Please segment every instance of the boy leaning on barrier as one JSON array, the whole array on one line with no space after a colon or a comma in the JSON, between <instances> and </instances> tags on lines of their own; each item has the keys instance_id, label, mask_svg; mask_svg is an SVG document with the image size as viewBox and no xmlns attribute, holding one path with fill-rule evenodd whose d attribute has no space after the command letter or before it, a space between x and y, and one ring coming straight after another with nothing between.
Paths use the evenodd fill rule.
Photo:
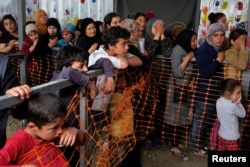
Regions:
<instances>
[{"instance_id":1,"label":"boy leaning on barrier","mask_svg":"<svg viewBox=\"0 0 250 167\"><path fill-rule=\"evenodd\" d=\"M50 93L40 92L30 97L27 103L26 113L27 125L24 129L19 130L12 136L7 140L4 146L0 151L0 166L19 166L23 167L50 166L61 166L68 167L69 163L68 162L58 148L54 145L53 141L60 136L60 145L65 146L84 145L86 140L84 133L76 128L72 127L64 128L65 121L67 113L67 109L65 104L56 96Z\"/></svg>"}]
</instances>

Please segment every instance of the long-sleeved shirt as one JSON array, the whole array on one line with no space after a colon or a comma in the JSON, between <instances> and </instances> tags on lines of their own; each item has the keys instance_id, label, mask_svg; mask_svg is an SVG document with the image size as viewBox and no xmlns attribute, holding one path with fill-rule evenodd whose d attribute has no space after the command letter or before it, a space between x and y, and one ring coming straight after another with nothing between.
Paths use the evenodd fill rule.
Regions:
<instances>
[{"instance_id":1,"label":"long-sleeved shirt","mask_svg":"<svg viewBox=\"0 0 250 167\"><path fill-rule=\"evenodd\" d=\"M178 85L183 85L185 82L185 85L187 85L189 81L189 78L191 75L192 70L193 66L191 62L189 62L184 71L183 69L182 71L181 66L182 61L183 63L183 58L185 57L187 53L186 52L180 45L176 45L173 49L171 56L171 63L172 71L175 77L175 83ZM184 79L184 74L188 75Z\"/></svg>"},{"instance_id":2,"label":"long-sleeved shirt","mask_svg":"<svg viewBox=\"0 0 250 167\"><path fill-rule=\"evenodd\" d=\"M225 60L229 63L225 65L224 72L224 78L233 78L239 80L241 79L241 76L242 70L245 70L247 66L248 62L248 51L240 51L234 48L231 48L225 51Z\"/></svg>"},{"instance_id":3,"label":"long-sleeved shirt","mask_svg":"<svg viewBox=\"0 0 250 167\"><path fill-rule=\"evenodd\" d=\"M219 133L220 137L221 137L227 140L235 140L239 139L240 135L239 130L239 125L238 118L243 118L246 116L246 112L242 104L237 104L231 100L223 97L221 97L217 100L216 104L217 116L220 123Z\"/></svg>"},{"instance_id":4,"label":"long-sleeved shirt","mask_svg":"<svg viewBox=\"0 0 250 167\"><path fill-rule=\"evenodd\" d=\"M114 68L119 69L121 68L121 60L117 57L108 55L108 54L101 46L99 49L94 52L89 56L89 60L88 65L91 69L94 69L99 66L99 69L101 66L98 65L101 61L108 60L112 63L111 66L113 69L114 70ZM99 90L99 94L96 97L93 102L92 107L93 110L102 111L107 108L109 102L111 97L111 94L104 94L101 90L102 85L104 84L108 76L106 75L107 71L108 70L104 68L107 67L106 65L101 67L105 69L104 70L104 74L98 76L97 78L96 85ZM111 76L115 76L113 71L112 70L113 75ZM111 72L111 70L109 75L110 77ZM103 63L102 65L104 65Z\"/></svg>"},{"instance_id":5,"label":"long-sleeved shirt","mask_svg":"<svg viewBox=\"0 0 250 167\"><path fill-rule=\"evenodd\" d=\"M145 43L145 48L147 51L150 57L155 57L157 55L163 55L165 57L170 57L172 52L173 45L173 41L168 37L167 37L162 40L155 40L146 38Z\"/></svg>"},{"instance_id":6,"label":"long-sleeved shirt","mask_svg":"<svg viewBox=\"0 0 250 167\"><path fill-rule=\"evenodd\" d=\"M35 147L41 145L42 143L27 133L23 129L18 131L12 136L8 139L5 145L0 151L0 166L3 167L9 167L7 166L15 167L19 167L24 164L21 162L24 157L23 156ZM61 156L59 149L52 145L50 145L51 150L46 150L50 152L50 156L43 157L41 162L38 160L33 161L33 159L30 160L34 162L31 164L41 165L40 163L44 163L42 165L46 165L50 164L50 167L54 167L58 165L60 166L65 164L68 166L66 161L63 156ZM58 158L58 156L60 156L63 158ZM37 154L33 155L36 156L36 155ZM27 162L28 163L30 164L31 163ZM61 162L60 163L60 164L57 163Z\"/></svg>"},{"instance_id":7,"label":"long-sleeved shirt","mask_svg":"<svg viewBox=\"0 0 250 167\"><path fill-rule=\"evenodd\" d=\"M218 52L212 45L210 45L206 42L200 46L196 52L196 62L198 69L200 75L198 75L197 83L197 87L195 91L195 100L202 102L206 102L211 104L215 104L217 99L219 98L218 86L220 81L223 79L223 74L221 66L221 63L216 60Z\"/></svg>"},{"instance_id":8,"label":"long-sleeved shirt","mask_svg":"<svg viewBox=\"0 0 250 167\"><path fill-rule=\"evenodd\" d=\"M75 84L69 87L63 89L58 92L59 96L64 102L67 106L69 104L71 99L74 95L76 91L79 87L80 86L85 86L87 85L89 81L89 77L84 73L76 69L74 69L70 67L66 67L61 70L63 71L57 70L53 72L53 76L51 80L52 81L58 80L61 79L67 79Z\"/></svg>"}]
</instances>

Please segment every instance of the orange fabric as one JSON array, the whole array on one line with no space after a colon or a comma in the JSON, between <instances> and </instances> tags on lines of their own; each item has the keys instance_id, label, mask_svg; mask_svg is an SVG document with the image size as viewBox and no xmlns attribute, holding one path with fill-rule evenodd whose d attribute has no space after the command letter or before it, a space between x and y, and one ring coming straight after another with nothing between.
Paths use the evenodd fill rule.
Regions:
<instances>
[{"instance_id":1,"label":"orange fabric","mask_svg":"<svg viewBox=\"0 0 250 167\"><path fill-rule=\"evenodd\" d=\"M64 167L69 167L69 165L65 158L64 158L63 154L57 147L52 144L48 143L37 146L36 145L33 149L21 156L17 164L23 165L26 164L33 164L38 166L39 167L59 167L57 166Z\"/></svg>"}]
</instances>

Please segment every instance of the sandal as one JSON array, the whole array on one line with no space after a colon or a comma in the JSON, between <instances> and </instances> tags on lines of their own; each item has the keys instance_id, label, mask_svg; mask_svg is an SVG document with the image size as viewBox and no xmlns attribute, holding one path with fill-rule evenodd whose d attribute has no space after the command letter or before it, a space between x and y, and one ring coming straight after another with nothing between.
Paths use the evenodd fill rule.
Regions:
<instances>
[{"instance_id":1,"label":"sandal","mask_svg":"<svg viewBox=\"0 0 250 167\"><path fill-rule=\"evenodd\" d=\"M171 150L172 154L178 157L183 158L185 157L184 153L178 148L176 147L172 147Z\"/></svg>"}]
</instances>

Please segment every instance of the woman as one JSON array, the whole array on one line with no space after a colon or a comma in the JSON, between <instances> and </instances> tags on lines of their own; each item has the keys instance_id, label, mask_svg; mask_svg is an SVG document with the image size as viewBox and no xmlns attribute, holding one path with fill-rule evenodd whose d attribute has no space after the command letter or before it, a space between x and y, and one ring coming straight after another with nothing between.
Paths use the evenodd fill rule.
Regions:
<instances>
[{"instance_id":1,"label":"woman","mask_svg":"<svg viewBox=\"0 0 250 167\"><path fill-rule=\"evenodd\" d=\"M84 18L86 19L82 19L80 25L80 29L81 33L76 42L76 45L80 47L86 51L89 55L93 52L98 49L101 37L100 35L97 35L96 30L96 28L94 20L91 18Z\"/></svg>"},{"instance_id":2,"label":"woman","mask_svg":"<svg viewBox=\"0 0 250 167\"><path fill-rule=\"evenodd\" d=\"M146 125L149 126L153 126L152 129L156 129L152 132L150 132L149 138L158 138L155 140L146 140L145 145L146 148L151 148L152 144L156 146L161 146L160 138L162 137L162 132L163 130L161 125L156 123L160 121L164 122L164 116L163 112L165 108L166 98L166 93L169 77L170 57L172 52L173 44L173 40L170 38L165 36L163 31L164 25L164 21L156 18L152 18L147 22L145 38L145 49L147 52L151 61L151 78L149 83L150 87L150 92L154 97L155 102L156 106L154 106L155 104L150 104L153 102L149 102L151 110L150 108L149 113L145 114L145 119L151 119L147 121L153 125ZM149 121L152 121L151 117L153 117L153 123Z\"/></svg>"},{"instance_id":3,"label":"woman","mask_svg":"<svg viewBox=\"0 0 250 167\"><path fill-rule=\"evenodd\" d=\"M37 11L36 9L35 16L35 23L37 24L35 24L38 29L38 32L40 36L46 33L47 31L47 29L46 24L48 20L48 16L47 14L44 10L40 9L38 9Z\"/></svg>"},{"instance_id":4,"label":"woman","mask_svg":"<svg viewBox=\"0 0 250 167\"><path fill-rule=\"evenodd\" d=\"M147 18L145 14L146 13L139 12L135 14L134 19L140 26L139 36L140 38L144 38L145 37L145 33Z\"/></svg>"}]
</instances>

